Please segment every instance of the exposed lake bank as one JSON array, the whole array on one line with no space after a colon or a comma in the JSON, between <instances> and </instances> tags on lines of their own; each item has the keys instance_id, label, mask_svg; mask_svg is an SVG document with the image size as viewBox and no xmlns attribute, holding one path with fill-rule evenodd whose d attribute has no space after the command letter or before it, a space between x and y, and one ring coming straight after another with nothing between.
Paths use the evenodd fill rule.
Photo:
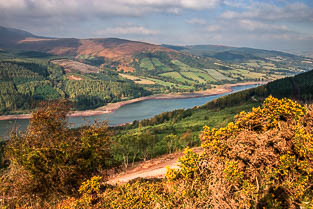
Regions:
<instances>
[{"instance_id":1,"label":"exposed lake bank","mask_svg":"<svg viewBox=\"0 0 313 209\"><path fill-rule=\"evenodd\" d=\"M147 100L170 99L174 99L193 98L210 96L233 92L232 87L251 85L264 84L267 82L242 82L244 83L228 84L220 85L215 88L210 89L206 90L189 93L178 93L162 94L154 95L132 99L130 100L113 103L108 104L105 106L92 110L78 111L74 111L70 112L68 116L72 117L93 116L111 113L115 111L123 106L130 104L139 102ZM4 115L0 116L0 120L14 120L25 119L29 119L33 116L30 114L20 114L18 115Z\"/></svg>"},{"instance_id":2,"label":"exposed lake bank","mask_svg":"<svg viewBox=\"0 0 313 209\"><path fill-rule=\"evenodd\" d=\"M161 99L151 99L151 98L136 102L125 104L121 106L113 111L103 114L94 110L92 111L93 115L86 111L77 112L79 113L74 117L68 117L68 123L69 127L73 128L90 125L97 121L98 122L107 121L109 126L118 126L123 124L130 123L136 120L138 121L150 118L163 112L167 112L172 111L178 109L187 109L206 104L206 103L223 96L236 92L255 87L258 85L244 85L238 86L232 86L232 91L227 93L215 94L209 94L209 96L202 96L198 94L194 95L190 98L191 94L187 95L190 97L181 97L181 94L178 98L168 97L162 99L159 97ZM12 130L25 131L29 124L29 119L26 118L17 120L16 119L0 120L0 138L7 138ZM221 92L226 92L224 91L218 91Z\"/></svg>"}]
</instances>

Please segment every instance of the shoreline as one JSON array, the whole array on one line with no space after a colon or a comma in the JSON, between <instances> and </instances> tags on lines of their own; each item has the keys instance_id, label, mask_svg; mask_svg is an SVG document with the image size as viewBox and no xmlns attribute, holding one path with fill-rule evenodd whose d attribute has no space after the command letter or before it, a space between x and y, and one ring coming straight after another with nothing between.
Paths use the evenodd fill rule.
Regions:
<instances>
[{"instance_id":1,"label":"shoreline","mask_svg":"<svg viewBox=\"0 0 313 209\"><path fill-rule=\"evenodd\" d=\"M111 103L93 110L77 111L71 111L68 115L68 117L72 117L91 116L106 114L111 113L115 111L125 105L139 102L147 100L168 99L173 99L194 98L210 96L232 92L232 87L239 86L249 85L264 84L268 82L245 82L243 83L229 84L225 84L217 86L216 88L199 91L197 91L190 93L180 93L160 94L152 95L128 100L126 101L122 101L114 103ZM0 120L13 120L30 119L32 116L32 114L21 114L17 115L4 115L0 116Z\"/></svg>"}]
</instances>

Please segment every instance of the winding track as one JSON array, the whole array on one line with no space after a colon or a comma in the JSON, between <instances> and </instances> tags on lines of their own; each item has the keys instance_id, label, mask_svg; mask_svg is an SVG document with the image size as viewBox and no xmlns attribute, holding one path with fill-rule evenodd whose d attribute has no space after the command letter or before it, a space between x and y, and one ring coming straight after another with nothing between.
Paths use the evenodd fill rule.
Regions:
<instances>
[{"instance_id":1,"label":"winding track","mask_svg":"<svg viewBox=\"0 0 313 209\"><path fill-rule=\"evenodd\" d=\"M160 157L149 160L142 162L139 163L133 167L128 169L125 171L121 173L111 177L107 183L112 185L116 184L125 183L134 179L139 178L164 178L164 177L166 173L166 166L169 166L171 168L179 168L178 158L182 157L184 155L183 151L182 151L174 153L165 155L164 155ZM197 147L192 149L195 152L199 154L204 150L200 147Z\"/></svg>"}]
</instances>

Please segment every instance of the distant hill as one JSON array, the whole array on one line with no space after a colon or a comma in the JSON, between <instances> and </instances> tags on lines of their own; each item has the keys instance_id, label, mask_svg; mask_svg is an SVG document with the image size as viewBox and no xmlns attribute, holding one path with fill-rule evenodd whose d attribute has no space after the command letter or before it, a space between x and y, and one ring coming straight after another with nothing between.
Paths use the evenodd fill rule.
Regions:
<instances>
[{"instance_id":1,"label":"distant hill","mask_svg":"<svg viewBox=\"0 0 313 209\"><path fill-rule=\"evenodd\" d=\"M257 49L244 47L234 47L219 45L196 45L182 46L166 45L162 45L165 47L183 52L187 52L192 54L196 56L202 56L215 58L227 62L240 61L240 62L253 59L262 59L270 57L274 57L278 56L285 57L296 57L295 55L288 53L278 51L270 50Z\"/></svg>"},{"instance_id":2,"label":"distant hill","mask_svg":"<svg viewBox=\"0 0 313 209\"><path fill-rule=\"evenodd\" d=\"M31 33L21 30L18 29L8 28L0 26L0 48L6 48L11 47L11 46L16 44L17 42L25 39L31 37L37 37Z\"/></svg>"},{"instance_id":3,"label":"distant hill","mask_svg":"<svg viewBox=\"0 0 313 209\"><path fill-rule=\"evenodd\" d=\"M202 55L206 53L214 53L227 51L235 48L233 47L226 46L220 45L188 45L184 46L166 45L162 45L162 46L174 49L180 51L190 52L191 53L198 56Z\"/></svg>"},{"instance_id":4,"label":"distant hill","mask_svg":"<svg viewBox=\"0 0 313 209\"><path fill-rule=\"evenodd\" d=\"M15 49L29 51L38 51L58 55L73 56L77 57L82 56L90 56L105 57L109 59L119 60L132 57L137 53L142 52L148 52L163 51L167 52L174 51L167 48L160 46L152 44L142 42L132 41L115 38L91 39L62 38L50 38L37 36L30 33L22 30L0 27L0 48L7 49Z\"/></svg>"}]
</instances>

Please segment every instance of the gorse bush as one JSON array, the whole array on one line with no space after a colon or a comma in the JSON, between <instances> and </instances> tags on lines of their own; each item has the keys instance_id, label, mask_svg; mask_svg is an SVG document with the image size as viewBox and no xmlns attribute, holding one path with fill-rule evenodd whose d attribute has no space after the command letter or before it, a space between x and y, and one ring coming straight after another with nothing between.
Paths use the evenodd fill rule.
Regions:
<instances>
[{"instance_id":1,"label":"gorse bush","mask_svg":"<svg viewBox=\"0 0 313 209\"><path fill-rule=\"evenodd\" d=\"M220 129L205 127L200 137L202 141L203 153L199 155L187 148L185 156L180 159L180 169L167 169L166 179L158 181L147 181L139 180L114 187L109 187L98 193L95 198L89 191L83 192L81 198L63 202L60 206L72 205L79 209L77 204L83 202L85 207L106 208L301 208L313 208L313 198L313 110L312 106L304 107L289 99L280 100L269 96L261 107L253 108L250 113L242 112L236 116L235 121ZM87 196L94 201L84 202Z\"/></svg>"},{"instance_id":2,"label":"gorse bush","mask_svg":"<svg viewBox=\"0 0 313 209\"><path fill-rule=\"evenodd\" d=\"M112 166L111 141L110 134L107 128L106 124L96 124L80 131L69 129L67 125L66 116L69 111L69 107L63 100L38 109L33 115L26 133L12 135L10 140L5 147L6 157L10 160L11 164L1 177L0 191L7 196L7 204L18 204L20 200L26 202L36 198L43 199L48 199L53 196L75 193L84 179L90 177L92 174L100 169L108 168Z\"/></svg>"},{"instance_id":3,"label":"gorse bush","mask_svg":"<svg viewBox=\"0 0 313 209\"><path fill-rule=\"evenodd\" d=\"M220 191L215 195L211 195L210 200L213 205L223 205L226 207L241 207L245 208L254 207L261 208L265 207L286 208L298 207L312 189L313 183L312 175L313 173L313 151L312 147L313 139L313 112L312 107L305 108L293 101L288 99L279 100L269 96L265 101L262 107L255 108L249 113L241 112L236 118L235 123L229 123L226 128L216 129L212 129L205 127L201 136L202 144L205 150L203 157L205 161L207 169L211 178L211 187L212 191Z\"/></svg>"},{"instance_id":4,"label":"gorse bush","mask_svg":"<svg viewBox=\"0 0 313 209\"><path fill-rule=\"evenodd\" d=\"M287 99L279 100L269 96L265 101L262 107L254 108L249 113L243 112L237 115L234 123L230 123L224 128L217 129L205 127L201 135L202 145L204 152L196 163L189 167L190 172L200 175L200 181L205 178L206 189L209 193L207 201L211 207L218 208L298 208L301 203L307 203L307 207L312 206L312 197L310 193L313 188L313 166L312 162L313 158L313 112L312 107L303 107L294 101ZM168 171L168 178L171 179L179 177L186 173L186 168L175 171ZM194 166L198 164L196 173ZM190 178L194 181L197 176ZM190 153L191 159L195 158ZM305 201L308 197L311 201Z\"/></svg>"}]
</instances>

